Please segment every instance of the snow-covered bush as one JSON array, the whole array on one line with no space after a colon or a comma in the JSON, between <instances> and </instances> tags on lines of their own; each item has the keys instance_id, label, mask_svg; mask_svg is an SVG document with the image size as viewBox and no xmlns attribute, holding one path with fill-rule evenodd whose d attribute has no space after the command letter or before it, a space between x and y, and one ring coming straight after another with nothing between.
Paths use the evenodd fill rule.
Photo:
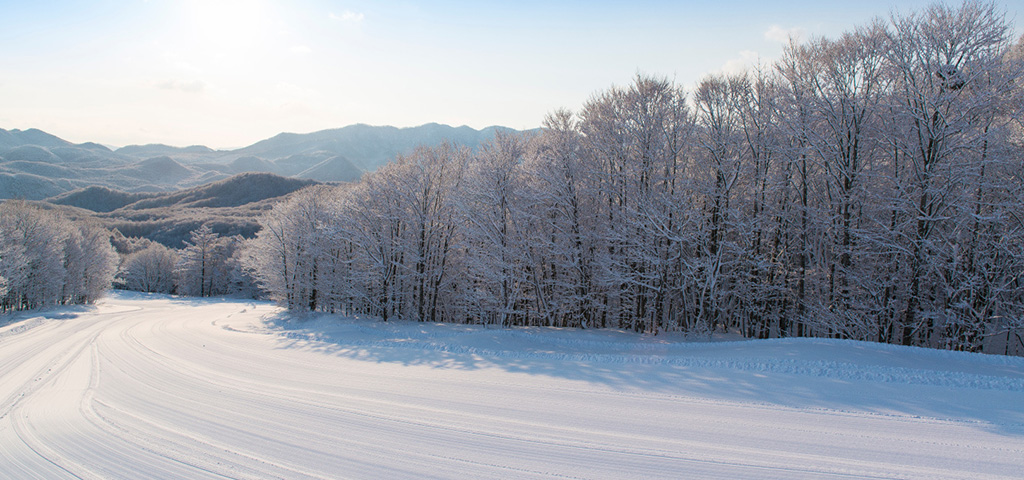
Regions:
<instances>
[{"instance_id":1,"label":"snow-covered bush","mask_svg":"<svg viewBox=\"0 0 1024 480\"><path fill-rule=\"evenodd\" d=\"M122 261L118 276L122 287L129 290L158 293L173 293L175 288L174 270L178 257L176 251L154 242L141 250L128 254Z\"/></svg>"}]
</instances>

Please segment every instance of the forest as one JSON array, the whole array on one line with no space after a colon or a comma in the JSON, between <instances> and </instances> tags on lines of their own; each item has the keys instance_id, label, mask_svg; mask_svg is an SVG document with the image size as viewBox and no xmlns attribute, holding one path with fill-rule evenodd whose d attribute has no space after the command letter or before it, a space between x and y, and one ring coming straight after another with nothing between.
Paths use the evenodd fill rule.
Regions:
<instances>
[{"instance_id":1,"label":"forest","mask_svg":"<svg viewBox=\"0 0 1024 480\"><path fill-rule=\"evenodd\" d=\"M240 262L262 289L289 308L418 321L618 329L652 333L675 331L704 335L724 330L752 338L813 336L1008 354L1024 352L1024 157L1022 150L1022 44L1011 38L1012 25L992 3L967 2L955 7L942 4L872 22L835 37L790 42L780 59L737 75L709 74L690 91L660 76L638 74L630 84L597 92L577 111L558 109L547 115L541 133L528 136L502 133L475 151L453 145L419 149L349 184L305 188L263 216L259 233L240 250Z\"/></svg>"},{"instance_id":2,"label":"forest","mask_svg":"<svg viewBox=\"0 0 1024 480\"><path fill-rule=\"evenodd\" d=\"M207 224L193 231L181 250L104 229L22 201L0 204L0 311L94 301L113 281L119 288L200 296L235 294L268 296L295 311L319 311L391 319L495 325L625 329L652 334L669 331L704 336L723 331L749 338L823 337L1016 355L1024 352L1024 45L995 4L969 1L957 6L940 5L875 21L833 38L792 39L779 59L741 74L709 74L690 90L657 75L637 74L631 83L597 92L578 110L558 109L548 114L540 132L500 132L476 149L449 143L415 150L350 183L310 186L291 194L260 216L256 238L220 236Z\"/></svg>"}]
</instances>

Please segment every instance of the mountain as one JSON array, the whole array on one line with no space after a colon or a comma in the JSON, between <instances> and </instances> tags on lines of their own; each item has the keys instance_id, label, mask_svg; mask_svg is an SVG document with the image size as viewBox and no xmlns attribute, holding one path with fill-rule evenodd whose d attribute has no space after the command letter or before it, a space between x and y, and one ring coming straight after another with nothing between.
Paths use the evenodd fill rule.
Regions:
<instances>
[{"instance_id":1,"label":"mountain","mask_svg":"<svg viewBox=\"0 0 1024 480\"><path fill-rule=\"evenodd\" d=\"M136 211L160 208L213 208L236 207L279 197L316 183L314 180L286 178L275 174L250 172L233 176L227 179L192 188L166 193L130 193L99 186L93 186L68 192L49 198L48 202L60 205L66 205L102 213L117 211Z\"/></svg>"},{"instance_id":2,"label":"mountain","mask_svg":"<svg viewBox=\"0 0 1024 480\"><path fill-rule=\"evenodd\" d=\"M276 165L262 158L253 156L244 156L236 159L227 165L228 170L235 173L252 172L277 172L277 168Z\"/></svg>"},{"instance_id":3,"label":"mountain","mask_svg":"<svg viewBox=\"0 0 1024 480\"><path fill-rule=\"evenodd\" d=\"M28 162L49 163L54 164L62 162L62 159L44 147L36 145L20 145L9 150L4 153L4 160L11 162L21 161Z\"/></svg>"},{"instance_id":4,"label":"mountain","mask_svg":"<svg viewBox=\"0 0 1024 480\"><path fill-rule=\"evenodd\" d=\"M142 210L158 208L193 208L210 207L214 208L237 207L282 196L318 182L311 180L295 179L267 173L254 173L250 172L233 176L227 179L193 188L171 193L147 195L137 201L120 207L125 210Z\"/></svg>"},{"instance_id":5,"label":"mountain","mask_svg":"<svg viewBox=\"0 0 1024 480\"><path fill-rule=\"evenodd\" d=\"M161 144L131 145L113 150L95 143L74 144L38 129L18 130L0 130L0 198L41 199L88 187L103 187L125 193L170 192L223 180L234 174L249 172L261 172L324 182L357 181L365 172L374 170L401 155L408 155L419 146L434 146L447 142L474 148L489 140L500 130L513 131L504 127L490 127L479 130L464 126L456 127L432 123L416 127L402 128L361 124L304 134L283 133L236 150L216 150L203 146L175 147Z\"/></svg>"},{"instance_id":6,"label":"mountain","mask_svg":"<svg viewBox=\"0 0 1024 480\"><path fill-rule=\"evenodd\" d=\"M221 235L254 236L259 227L256 219L284 197L300 189L318 183L311 180L289 178L267 173L245 173L204 185L172 192L148 193L131 193L98 186L93 186L64 193L48 199L46 203L65 209L71 219L86 217L128 237L142 237L175 248L181 247L191 231L205 224Z\"/></svg>"},{"instance_id":7,"label":"mountain","mask_svg":"<svg viewBox=\"0 0 1024 480\"><path fill-rule=\"evenodd\" d=\"M209 148L204 146L176 147L160 144L149 144L147 145L131 145L120 148L115 151L117 153L134 157L144 157L168 155L202 155L215 153L215 150Z\"/></svg>"},{"instance_id":8,"label":"mountain","mask_svg":"<svg viewBox=\"0 0 1024 480\"><path fill-rule=\"evenodd\" d=\"M133 165L129 168L122 170L121 173L130 176L135 177L155 183L177 183L186 178L196 173L167 156L162 156L144 160Z\"/></svg>"},{"instance_id":9,"label":"mountain","mask_svg":"<svg viewBox=\"0 0 1024 480\"><path fill-rule=\"evenodd\" d=\"M114 150L95 143L74 144L39 130L0 130L0 199L44 200L54 208L74 209L73 217L88 216L128 237L143 237L178 249L191 231L206 223L221 235L253 236L258 229L257 218L283 197L306 186L324 182L351 182L401 155L408 155L420 146L434 146L447 142L475 149L505 127L490 127L480 130L433 123L412 128L376 127L362 124L305 134L283 133L237 150L215 150L204 146L176 147L158 144L125 146Z\"/></svg>"},{"instance_id":10,"label":"mountain","mask_svg":"<svg viewBox=\"0 0 1024 480\"><path fill-rule=\"evenodd\" d=\"M324 161L330 158L334 154L324 151L316 151L310 152L298 153L274 160L274 168L283 175L292 176L300 173L311 167Z\"/></svg>"},{"instance_id":11,"label":"mountain","mask_svg":"<svg viewBox=\"0 0 1024 480\"><path fill-rule=\"evenodd\" d=\"M313 179L330 182L348 182L360 180L363 170L357 167L344 156L339 155L327 159L308 169L294 176L298 178Z\"/></svg>"},{"instance_id":12,"label":"mountain","mask_svg":"<svg viewBox=\"0 0 1024 480\"><path fill-rule=\"evenodd\" d=\"M92 186L60 194L47 200L51 203L72 206L96 212L108 212L118 209L142 199L158 195L151 193L128 193L101 186Z\"/></svg>"},{"instance_id":13,"label":"mountain","mask_svg":"<svg viewBox=\"0 0 1024 480\"><path fill-rule=\"evenodd\" d=\"M233 154L248 155L264 158L282 158L298 154L325 152L346 157L357 167L370 171L392 160L398 155L410 154L419 145L435 146L445 141L474 148L492 138L497 130L512 130L502 127L489 127L478 131L466 126L456 127L431 123L417 127L403 128L358 124L336 129L326 130L305 134L284 133L233 152Z\"/></svg>"},{"instance_id":14,"label":"mountain","mask_svg":"<svg viewBox=\"0 0 1024 480\"><path fill-rule=\"evenodd\" d=\"M29 200L40 200L74 188L67 180L53 180L36 175L25 173L10 173L0 171L0 193L3 198L13 198Z\"/></svg>"},{"instance_id":15,"label":"mountain","mask_svg":"<svg viewBox=\"0 0 1024 480\"><path fill-rule=\"evenodd\" d=\"M72 143L37 129L32 128L24 131L16 129L8 131L0 128L0 151L8 150L17 147L27 145L32 145L44 147L51 147L72 146Z\"/></svg>"}]
</instances>

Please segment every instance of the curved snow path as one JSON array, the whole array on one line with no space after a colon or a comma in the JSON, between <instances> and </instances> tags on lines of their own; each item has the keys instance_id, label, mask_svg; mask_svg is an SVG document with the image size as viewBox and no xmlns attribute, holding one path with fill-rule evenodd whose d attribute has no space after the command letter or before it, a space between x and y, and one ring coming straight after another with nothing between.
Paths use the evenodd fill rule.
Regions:
<instances>
[{"instance_id":1,"label":"curved snow path","mask_svg":"<svg viewBox=\"0 0 1024 480\"><path fill-rule=\"evenodd\" d=\"M1019 478L1024 466L1024 360L828 341L793 341L681 344L608 332L570 332L542 329L503 331L449 325L383 324L357 320L282 321L272 306L263 303L195 301L117 293L96 308L49 318L32 318L0 327L0 478L883 478Z\"/></svg>"}]
</instances>

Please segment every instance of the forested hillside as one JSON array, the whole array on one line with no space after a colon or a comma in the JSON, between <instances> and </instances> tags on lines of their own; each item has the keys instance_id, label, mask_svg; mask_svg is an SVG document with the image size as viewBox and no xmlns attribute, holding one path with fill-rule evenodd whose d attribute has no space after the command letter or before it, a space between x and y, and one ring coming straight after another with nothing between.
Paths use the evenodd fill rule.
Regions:
<instances>
[{"instance_id":1,"label":"forested hillside","mask_svg":"<svg viewBox=\"0 0 1024 480\"><path fill-rule=\"evenodd\" d=\"M86 218L128 237L140 237L174 248L181 248L191 232L205 225L221 235L252 237L259 228L257 217L286 195L317 182L306 179L289 178L267 173L243 173L223 180L194 188L165 193L129 193L97 186L76 190L49 199L47 203L75 207L90 212L76 212L71 216Z\"/></svg>"},{"instance_id":2,"label":"forested hillside","mask_svg":"<svg viewBox=\"0 0 1024 480\"><path fill-rule=\"evenodd\" d=\"M1024 215L1024 169L1022 145L1022 45L1010 38L1011 25L992 5L969 2L957 7L939 5L868 24L835 38L791 43L780 60L741 75L708 75L690 92L658 76L638 75L632 83L598 92L576 112L561 110L549 114L542 132L534 136L500 134L475 152L451 145L419 149L349 185L306 188L266 214L246 260L266 289L292 309L336 311L426 321L622 328L656 333L667 329L701 334L727 329L749 337L823 336L996 353L1024 353Z\"/></svg>"}]
</instances>

